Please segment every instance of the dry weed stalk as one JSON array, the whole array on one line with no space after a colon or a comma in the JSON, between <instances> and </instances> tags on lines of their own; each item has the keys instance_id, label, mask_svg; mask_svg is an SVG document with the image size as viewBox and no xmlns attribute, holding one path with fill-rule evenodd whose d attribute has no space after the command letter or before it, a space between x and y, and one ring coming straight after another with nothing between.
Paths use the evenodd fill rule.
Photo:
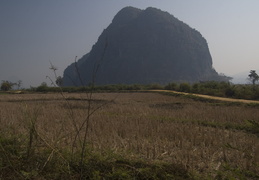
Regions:
<instances>
[{"instance_id":1,"label":"dry weed stalk","mask_svg":"<svg viewBox=\"0 0 259 180\"><path fill-rule=\"evenodd\" d=\"M83 173L84 169L84 165L87 153L87 145L89 142L88 138L89 128L91 120L92 115L99 109L105 104L103 104L98 106L94 108L93 107L92 102L93 104L93 93L95 85L96 76L101 63L103 61L108 44L107 43L107 39L104 45L104 47L103 54L102 52L100 59L96 61L94 65L92 75L92 79L89 85L86 84L83 79L80 72L79 68L77 64L77 55L75 58L75 64L74 62L76 73L77 71L78 78L81 84L79 85L86 88L87 86L89 87L89 91L87 91L83 94L87 97L86 99L82 98L80 99L82 100L86 100L86 105L84 109L86 112L82 122L78 121L76 121L76 117L73 109L70 102L69 102L65 96L61 86L59 84L61 95L65 101L70 115L70 119L76 132L73 138L73 142L71 144L71 148L72 156L70 157L74 158L74 154L75 148L78 148L75 143L79 143L80 147L79 149L80 153L79 168L80 166L80 178L82 178ZM53 72L57 83L58 77L56 73L57 68L50 62L51 67L50 68ZM57 85L52 80L52 79L47 76L51 81L53 85ZM61 131L64 128L60 128Z\"/></svg>"}]
</instances>

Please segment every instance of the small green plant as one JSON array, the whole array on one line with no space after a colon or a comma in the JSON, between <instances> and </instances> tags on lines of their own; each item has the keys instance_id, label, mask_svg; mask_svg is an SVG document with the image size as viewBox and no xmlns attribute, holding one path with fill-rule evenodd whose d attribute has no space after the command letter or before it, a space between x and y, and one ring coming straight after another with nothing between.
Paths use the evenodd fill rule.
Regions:
<instances>
[{"instance_id":1,"label":"small green plant","mask_svg":"<svg viewBox=\"0 0 259 180\"><path fill-rule=\"evenodd\" d=\"M259 122L258 122L254 120L247 120L248 124L248 126L247 130L255 134L259 137Z\"/></svg>"}]
</instances>

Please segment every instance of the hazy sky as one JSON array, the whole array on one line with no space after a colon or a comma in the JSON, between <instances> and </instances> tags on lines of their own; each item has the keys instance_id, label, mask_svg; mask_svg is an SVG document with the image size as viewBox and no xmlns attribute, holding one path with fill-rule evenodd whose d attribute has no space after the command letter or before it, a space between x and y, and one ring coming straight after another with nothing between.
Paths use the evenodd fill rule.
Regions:
<instances>
[{"instance_id":1,"label":"hazy sky","mask_svg":"<svg viewBox=\"0 0 259 180\"><path fill-rule=\"evenodd\" d=\"M65 68L74 61L75 56L81 57L85 54L89 52L101 33L111 22L116 13L124 7L131 6L143 9L150 7L155 7L168 12L198 31L204 36L208 43L213 62L213 66L217 72L229 75L253 69L259 69L259 0L141 0L0 0L0 80L8 80L13 81L22 80L23 87L38 86L44 81L49 83L45 76L52 76L50 69L50 60L58 69L57 73L62 76Z\"/></svg>"}]
</instances>

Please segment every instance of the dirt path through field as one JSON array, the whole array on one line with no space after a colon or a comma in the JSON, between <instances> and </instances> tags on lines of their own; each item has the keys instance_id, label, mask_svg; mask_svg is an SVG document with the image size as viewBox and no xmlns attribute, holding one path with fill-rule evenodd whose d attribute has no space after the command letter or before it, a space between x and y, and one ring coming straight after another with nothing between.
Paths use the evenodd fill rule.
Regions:
<instances>
[{"instance_id":1,"label":"dirt path through field","mask_svg":"<svg viewBox=\"0 0 259 180\"><path fill-rule=\"evenodd\" d=\"M158 92L163 92L174 93L186 95L192 95L205 98L209 99L213 99L223 101L234 102L249 103L259 103L259 101L252 100L238 99L226 98L222 97L218 97L207 95L196 94L190 93L179 92L175 91L167 90L151 90L149 91Z\"/></svg>"}]
</instances>

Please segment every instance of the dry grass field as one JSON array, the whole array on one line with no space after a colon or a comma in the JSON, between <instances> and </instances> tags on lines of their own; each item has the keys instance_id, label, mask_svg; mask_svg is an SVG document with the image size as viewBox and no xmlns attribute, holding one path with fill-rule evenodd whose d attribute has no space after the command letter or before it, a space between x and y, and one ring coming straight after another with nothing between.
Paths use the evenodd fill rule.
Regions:
<instances>
[{"instance_id":1,"label":"dry grass field","mask_svg":"<svg viewBox=\"0 0 259 180\"><path fill-rule=\"evenodd\" d=\"M87 147L96 153L103 154L109 152L120 155L129 159L140 159L150 163L155 162L172 163L181 166L199 177L205 177L213 179L243 178L252 179L258 177L259 173L259 141L256 131L255 122L259 123L259 107L239 104L202 102L186 98L170 96L157 93L93 93L90 110L96 110L90 117L87 129ZM63 97L59 94L28 94L0 95L0 126L1 136L9 137L18 136L27 140L31 149L50 148L56 151L80 151L80 141L84 135L85 130L77 131L87 118L88 108L87 94L68 94ZM46 163L52 158L53 151L51 151Z\"/></svg>"}]
</instances>

